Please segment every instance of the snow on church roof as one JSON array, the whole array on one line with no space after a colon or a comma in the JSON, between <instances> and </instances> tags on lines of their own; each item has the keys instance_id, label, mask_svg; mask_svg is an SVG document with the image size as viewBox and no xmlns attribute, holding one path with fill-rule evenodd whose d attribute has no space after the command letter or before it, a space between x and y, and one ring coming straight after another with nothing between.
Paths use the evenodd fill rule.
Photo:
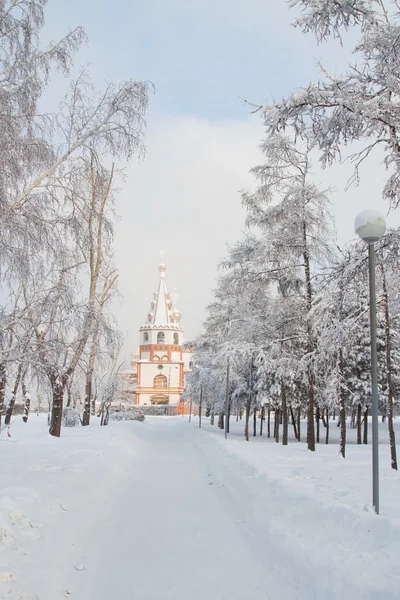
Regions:
<instances>
[{"instance_id":1,"label":"snow on church roof","mask_svg":"<svg viewBox=\"0 0 400 600\"><path fill-rule=\"evenodd\" d=\"M170 327L180 329L180 322L181 314L177 309L173 301L172 296L168 291L165 279L166 266L164 262L164 252L161 250L161 261L159 267L160 277L158 289L158 292L154 293L150 308L147 317L145 327Z\"/></svg>"}]
</instances>

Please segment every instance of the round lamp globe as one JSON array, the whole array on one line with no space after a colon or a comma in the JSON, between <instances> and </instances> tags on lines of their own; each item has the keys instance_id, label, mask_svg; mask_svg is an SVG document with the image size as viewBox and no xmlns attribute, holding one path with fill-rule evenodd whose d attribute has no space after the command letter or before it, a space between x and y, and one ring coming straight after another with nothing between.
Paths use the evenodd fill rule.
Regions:
<instances>
[{"instance_id":1,"label":"round lamp globe","mask_svg":"<svg viewBox=\"0 0 400 600\"><path fill-rule=\"evenodd\" d=\"M355 231L361 239L368 243L375 243L383 236L386 230L386 223L384 217L380 212L370 209L372 210L365 210L358 214L355 220Z\"/></svg>"}]
</instances>

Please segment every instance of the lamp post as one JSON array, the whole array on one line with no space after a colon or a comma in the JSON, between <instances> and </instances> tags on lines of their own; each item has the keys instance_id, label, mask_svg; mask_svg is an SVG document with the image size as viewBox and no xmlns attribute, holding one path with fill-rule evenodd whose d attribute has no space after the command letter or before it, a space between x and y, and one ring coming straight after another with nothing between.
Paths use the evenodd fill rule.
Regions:
<instances>
[{"instance_id":1,"label":"lamp post","mask_svg":"<svg viewBox=\"0 0 400 600\"><path fill-rule=\"evenodd\" d=\"M378 405L377 364L376 329L376 302L375 269L375 251L374 244L384 235L386 228L386 224L383 216L378 212L374 210L365 210L357 215L355 222L355 230L359 237L368 244L369 262L369 281L370 303L370 324L371 346L371 375L372 397L372 456L373 482L373 506L376 513L379 514L379 472Z\"/></svg>"}]
</instances>

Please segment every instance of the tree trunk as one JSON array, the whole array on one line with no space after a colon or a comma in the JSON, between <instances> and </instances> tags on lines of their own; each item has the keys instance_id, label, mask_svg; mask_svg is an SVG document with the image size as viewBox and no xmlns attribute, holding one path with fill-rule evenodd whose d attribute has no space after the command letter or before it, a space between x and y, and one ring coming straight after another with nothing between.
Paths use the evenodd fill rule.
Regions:
<instances>
[{"instance_id":1,"label":"tree trunk","mask_svg":"<svg viewBox=\"0 0 400 600\"><path fill-rule=\"evenodd\" d=\"M270 424L271 426L271 412L270 408L268 408L267 413L267 437L270 438L271 429Z\"/></svg>"},{"instance_id":2,"label":"tree trunk","mask_svg":"<svg viewBox=\"0 0 400 600\"><path fill-rule=\"evenodd\" d=\"M52 406L50 423L50 427L49 431L51 435L56 437L60 437L61 433L62 416L63 408L63 397L65 385L60 379L57 375L51 374L50 377L50 381L52 392Z\"/></svg>"},{"instance_id":3,"label":"tree trunk","mask_svg":"<svg viewBox=\"0 0 400 600\"><path fill-rule=\"evenodd\" d=\"M314 392L312 378L310 374L309 377L308 401L307 422L307 440L308 450L315 451L315 440L314 417Z\"/></svg>"},{"instance_id":4,"label":"tree trunk","mask_svg":"<svg viewBox=\"0 0 400 600\"><path fill-rule=\"evenodd\" d=\"M299 443L301 440L301 410L302 409L298 408L297 417L297 423L298 439Z\"/></svg>"},{"instance_id":5,"label":"tree trunk","mask_svg":"<svg viewBox=\"0 0 400 600\"><path fill-rule=\"evenodd\" d=\"M368 411L369 413L368 407L367 407L364 413L364 419L363 438L363 444L368 444Z\"/></svg>"},{"instance_id":6,"label":"tree trunk","mask_svg":"<svg viewBox=\"0 0 400 600\"><path fill-rule=\"evenodd\" d=\"M249 385L249 389L247 397L246 405L245 424L245 437L246 441L249 441L249 422L251 406L252 397L253 379L253 354L252 357L250 366Z\"/></svg>"},{"instance_id":7,"label":"tree trunk","mask_svg":"<svg viewBox=\"0 0 400 600\"><path fill-rule=\"evenodd\" d=\"M288 416L287 403L286 390L285 385L282 385L281 395L282 405L282 414L283 418L282 422L283 426L282 441L282 445L288 445Z\"/></svg>"},{"instance_id":8,"label":"tree trunk","mask_svg":"<svg viewBox=\"0 0 400 600\"><path fill-rule=\"evenodd\" d=\"M292 422L295 438L297 440L299 440L298 433L297 429L296 422L292 406L290 406L290 411Z\"/></svg>"},{"instance_id":9,"label":"tree trunk","mask_svg":"<svg viewBox=\"0 0 400 600\"><path fill-rule=\"evenodd\" d=\"M362 428L362 409L361 404L358 404L357 407L357 443L359 446L362 442L361 436Z\"/></svg>"},{"instance_id":10,"label":"tree trunk","mask_svg":"<svg viewBox=\"0 0 400 600\"><path fill-rule=\"evenodd\" d=\"M325 443L328 444L329 444L329 408L327 408L326 411L326 428Z\"/></svg>"},{"instance_id":11,"label":"tree trunk","mask_svg":"<svg viewBox=\"0 0 400 600\"><path fill-rule=\"evenodd\" d=\"M18 367L16 377L12 391L10 401L6 410L5 420L5 424L7 427L10 423L13 412L14 407L17 393L22 373L22 363L20 363Z\"/></svg>"},{"instance_id":12,"label":"tree trunk","mask_svg":"<svg viewBox=\"0 0 400 600\"><path fill-rule=\"evenodd\" d=\"M305 275L307 306L307 349L310 356L314 349L314 342L311 329L310 318L310 313L312 306L312 291L311 280L310 259L308 250L307 233L307 224L305 220L303 222L303 252ZM308 450L315 451L315 440L314 417L314 383L313 376L309 366L308 371L308 400L307 423L307 438Z\"/></svg>"},{"instance_id":13,"label":"tree trunk","mask_svg":"<svg viewBox=\"0 0 400 600\"><path fill-rule=\"evenodd\" d=\"M67 402L66 406L69 407L71 406L72 400L72 394L71 385L68 385L67 388Z\"/></svg>"},{"instance_id":14,"label":"tree trunk","mask_svg":"<svg viewBox=\"0 0 400 600\"><path fill-rule=\"evenodd\" d=\"M257 410L258 409L254 408L253 417L253 437L256 437L257 433L256 429L257 419Z\"/></svg>"},{"instance_id":15,"label":"tree trunk","mask_svg":"<svg viewBox=\"0 0 400 600\"><path fill-rule=\"evenodd\" d=\"M84 408L82 420L82 426L88 426L90 422L90 417L95 411L95 400L93 397L93 380L97 350L100 331L100 322L97 320L92 337L89 357L88 368L86 375L85 386L85 393Z\"/></svg>"},{"instance_id":16,"label":"tree trunk","mask_svg":"<svg viewBox=\"0 0 400 600\"><path fill-rule=\"evenodd\" d=\"M275 411L275 440L278 444L279 442L279 438L280 420L280 411L281 410L277 409Z\"/></svg>"},{"instance_id":17,"label":"tree trunk","mask_svg":"<svg viewBox=\"0 0 400 600\"><path fill-rule=\"evenodd\" d=\"M29 413L30 407L30 402L31 402L29 393L28 392L24 381L22 381L22 386L23 396L25 401L24 404L24 410L23 421L26 423L28 420Z\"/></svg>"},{"instance_id":18,"label":"tree trunk","mask_svg":"<svg viewBox=\"0 0 400 600\"><path fill-rule=\"evenodd\" d=\"M213 409L211 410L210 419L210 425L214 426L215 414Z\"/></svg>"},{"instance_id":19,"label":"tree trunk","mask_svg":"<svg viewBox=\"0 0 400 600\"><path fill-rule=\"evenodd\" d=\"M385 335L386 357L386 372L388 388L388 413L387 411L389 437L391 457L391 467L396 470L398 469L397 460L396 442L393 421L393 399L394 395L393 391L392 372L391 340L391 331L388 299L386 278L383 265L381 261L381 266L383 289L384 308L385 316Z\"/></svg>"},{"instance_id":20,"label":"tree trunk","mask_svg":"<svg viewBox=\"0 0 400 600\"><path fill-rule=\"evenodd\" d=\"M261 411L260 428L260 436L264 435L263 434L263 424L265 420L265 408L266 407L262 406Z\"/></svg>"},{"instance_id":21,"label":"tree trunk","mask_svg":"<svg viewBox=\"0 0 400 600\"><path fill-rule=\"evenodd\" d=\"M316 424L316 442L319 443L320 443L320 409L318 405L316 408L315 418Z\"/></svg>"},{"instance_id":22,"label":"tree trunk","mask_svg":"<svg viewBox=\"0 0 400 600\"><path fill-rule=\"evenodd\" d=\"M4 414L4 404L6 385L7 380L6 375L6 368L5 363L0 363L0 432L1 430L2 415Z\"/></svg>"},{"instance_id":23,"label":"tree trunk","mask_svg":"<svg viewBox=\"0 0 400 600\"><path fill-rule=\"evenodd\" d=\"M245 437L246 441L249 441L249 424L251 405L251 396L249 396L246 403L245 420Z\"/></svg>"},{"instance_id":24,"label":"tree trunk","mask_svg":"<svg viewBox=\"0 0 400 600\"><path fill-rule=\"evenodd\" d=\"M92 400L92 392L93 372L87 374L85 384L85 392L84 407L82 419L82 425L87 427L90 423L91 408Z\"/></svg>"},{"instance_id":25,"label":"tree trunk","mask_svg":"<svg viewBox=\"0 0 400 600\"><path fill-rule=\"evenodd\" d=\"M222 412L220 413L219 414L218 423L218 427L223 430L224 428L224 413Z\"/></svg>"},{"instance_id":26,"label":"tree trunk","mask_svg":"<svg viewBox=\"0 0 400 600\"><path fill-rule=\"evenodd\" d=\"M338 352L338 363L339 385L339 408L340 412L339 416L341 433L340 434L340 452L343 458L345 458L346 446L346 421L345 398L345 392L343 386L343 355L342 348L340 345Z\"/></svg>"}]
</instances>

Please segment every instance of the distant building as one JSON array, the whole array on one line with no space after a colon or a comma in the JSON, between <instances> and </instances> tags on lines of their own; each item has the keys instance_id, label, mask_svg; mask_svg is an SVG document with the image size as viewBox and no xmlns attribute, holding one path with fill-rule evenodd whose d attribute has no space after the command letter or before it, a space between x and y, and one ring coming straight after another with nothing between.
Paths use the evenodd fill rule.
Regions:
<instances>
[{"instance_id":1,"label":"distant building","mask_svg":"<svg viewBox=\"0 0 400 600\"><path fill-rule=\"evenodd\" d=\"M136 352L131 363L131 369L121 372L123 380L123 386L121 398L122 403L145 405L171 405L175 406L180 405L185 383L185 375L192 367L192 355L191 351L183 347L183 330L181 324L181 314L176 307L173 297L168 291L165 278L166 267L161 253L162 258L159 267L159 280L158 291L154 293L145 323L139 330L140 340L139 348Z\"/></svg>"}]
</instances>

